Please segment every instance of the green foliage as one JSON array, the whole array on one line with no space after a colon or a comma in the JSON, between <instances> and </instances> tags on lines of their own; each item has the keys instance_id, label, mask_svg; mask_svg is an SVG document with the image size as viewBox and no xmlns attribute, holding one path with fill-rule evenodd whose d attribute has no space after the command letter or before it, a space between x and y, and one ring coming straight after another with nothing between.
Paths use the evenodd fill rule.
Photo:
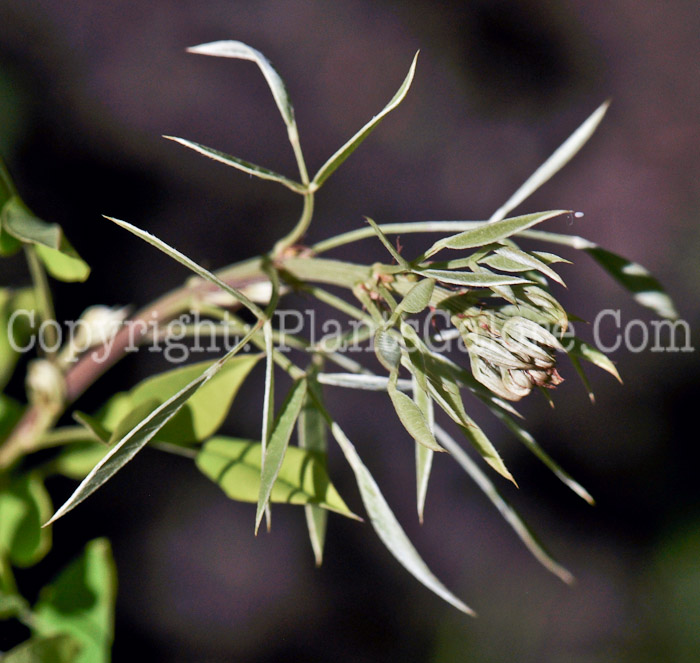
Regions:
<instances>
[{"instance_id":1,"label":"green foliage","mask_svg":"<svg viewBox=\"0 0 700 663\"><path fill-rule=\"evenodd\" d=\"M73 371L90 371L90 382L100 375L84 350L65 347L30 365L28 405L0 393L0 617L17 617L32 628L32 638L5 655L5 661L109 661L116 583L109 545L104 539L89 542L83 555L44 590L33 608L21 595L11 568L35 565L51 548L51 523L70 512L132 460L145 446L186 456L232 500L255 504L255 532L265 516L269 528L272 504L302 505L315 562L322 563L328 511L359 520L336 491L327 466L329 431L349 465L371 526L390 553L432 592L466 614L474 612L433 574L406 535L357 450L324 403L324 387L388 392L374 402L393 409L413 444L417 515L423 520L434 452L445 452L474 480L537 560L563 581L572 582L572 575L548 555L519 516L498 492L496 481L516 482L492 441L469 412L463 396L475 397L568 487L591 504L594 499L522 428L514 404L532 392L554 389L560 382L558 355L567 354L592 399L593 395L582 365L582 359L620 379L616 367L602 352L580 339L561 343L571 319L551 289L565 284L554 266L570 261L546 250L525 250L517 244L522 238L587 252L643 305L666 318L678 317L669 296L644 268L581 238L533 229L538 225L570 212L560 210L507 216L570 160L591 136L608 107L602 104L487 221L438 221L380 224L369 218L365 227L324 240L307 249L297 246L312 221L315 196L327 180L408 94L416 69L417 55L392 100L309 177L289 96L281 77L260 52L237 41L220 41L188 49L193 53L253 61L261 70L284 122L300 175L294 179L183 138L166 137L244 173L285 186L303 198L299 222L267 254L213 274L180 251L126 221L109 219L191 270L196 275L179 290L146 309L163 325L190 309L230 326L239 341L219 359L168 370L114 396L95 414L73 412L77 426L55 426L78 394L71 390ZM30 319L18 319L11 340L7 328L13 313L24 309L35 313L34 325L56 320L47 275L66 281L84 281L90 271L57 225L38 220L22 202L4 166L0 163L0 255L25 250L34 285L24 290L0 289L0 388L5 388L19 357L10 340L22 345L31 333ZM302 337L283 336L272 324L282 296L295 288L362 324L362 331L344 329L316 344ZM253 441L217 435L245 381L264 355L265 376L260 437ZM319 257L323 253L368 238L380 241L390 260L369 265ZM51 517L52 505L42 481L53 473L80 481L72 495ZM390 236L400 233L439 234L412 260L393 245ZM452 329L427 337L415 331L426 310L444 312ZM470 367L459 365L432 344L449 338L463 341ZM367 344L378 363L360 363L339 351L347 340ZM276 368L286 373L293 383L280 407L275 407ZM476 460L435 420L443 416L452 421L474 451ZM299 365L279 349L284 343L301 352L308 365ZM345 289L347 298L326 292L319 283ZM55 446L53 455L26 457ZM253 324L235 315L242 307ZM345 372L325 372L331 362ZM243 352L250 343L259 353Z\"/></svg>"}]
</instances>

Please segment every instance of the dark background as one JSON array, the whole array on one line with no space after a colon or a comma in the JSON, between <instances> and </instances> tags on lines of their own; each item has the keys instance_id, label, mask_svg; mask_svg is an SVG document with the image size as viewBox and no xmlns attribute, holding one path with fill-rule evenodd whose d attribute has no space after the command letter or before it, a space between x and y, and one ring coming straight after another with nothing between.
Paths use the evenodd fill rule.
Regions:
<instances>
[{"instance_id":1,"label":"dark background","mask_svg":"<svg viewBox=\"0 0 700 663\"><path fill-rule=\"evenodd\" d=\"M548 227L585 236L648 267L662 280L693 330L698 322L700 163L700 77L698 73L700 14L696 0L414 2L227 1L169 2L0 0L0 149L26 202L40 217L60 223L94 270L86 285L55 285L59 318L72 320L91 303L142 305L186 278L183 268L100 217L118 216L151 231L213 269L266 250L295 223L300 202L291 192L216 164L159 137L163 134L183 136L293 176L296 167L276 109L260 73L252 64L185 54L185 47L218 39L239 39L265 52L285 79L294 103L307 162L312 171L390 99L420 48L417 76L408 97L321 191L309 242L361 225L363 213L381 222L486 218L600 102L612 96L613 104L600 130L573 163L521 207L522 211L567 208L586 212L582 220L552 222ZM579 579L567 588L537 564L470 480L447 458L436 459L423 527L415 517L412 448L383 398L327 391L331 407L376 476L399 519L435 573L479 612L478 620L465 618L425 590L386 553L369 527L331 516L324 567L315 570L300 509L275 507L272 533L253 537L253 506L230 502L186 461L147 450L86 504L55 527L55 554L23 580L31 591L95 535L111 536L120 577L114 661L126 661L137 654L154 661L530 661L595 662L700 660L700 506L695 465L698 353L619 352L612 353L626 384L591 371L598 402L593 407L568 368L553 411L536 396L523 407L539 442L589 489L599 503L592 509L575 497L509 436L476 410L520 484L520 492L498 483L548 547ZM570 289L560 295L566 306L590 321L603 308L621 309L623 322L651 317L584 255L567 253L577 264L562 269ZM127 359L78 404L85 410L164 365L143 353ZM237 401L225 431L243 437L259 434L260 370ZM337 486L356 510L362 508L347 467L334 449L330 463ZM0 264L2 284L28 280L20 259ZM343 256L386 258L372 243ZM57 503L71 492L73 483L52 483Z\"/></svg>"}]
</instances>

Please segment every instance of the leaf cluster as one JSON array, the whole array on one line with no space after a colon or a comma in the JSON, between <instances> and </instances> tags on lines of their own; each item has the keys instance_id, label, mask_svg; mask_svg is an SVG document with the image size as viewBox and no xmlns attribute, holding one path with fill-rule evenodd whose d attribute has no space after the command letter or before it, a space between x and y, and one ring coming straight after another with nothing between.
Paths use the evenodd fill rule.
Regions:
<instances>
[{"instance_id":1,"label":"leaf cluster","mask_svg":"<svg viewBox=\"0 0 700 663\"><path fill-rule=\"evenodd\" d=\"M302 505L315 562L322 564L328 512L359 520L332 483L328 462L328 445L333 439L353 472L368 521L392 555L427 588L465 613L474 612L432 573L404 531L349 436L324 403L324 388L386 391L385 407L392 408L413 446L417 513L422 522L435 452L453 458L479 486L530 551L550 571L568 583L573 576L550 557L496 487L501 478L516 483L493 442L470 414L470 399L477 399L573 491L592 504L593 499L525 430L514 404L535 389L547 396L561 381L558 358L565 353L593 398L581 361L589 362L620 379L615 366L603 353L579 338L562 345L570 316L555 296L555 288L565 286L557 267L570 261L548 250L521 248L521 238L586 252L657 315L675 317L674 306L659 284L644 268L583 239L534 228L571 211L559 210L507 216L574 156L601 122L608 104L600 106L488 220L378 224L370 218L364 226L305 248L299 245L313 218L315 196L329 178L407 94L415 74L417 53L403 82L385 107L338 149L310 177L304 158L293 108L281 77L260 52L240 42L226 41L196 46L192 53L252 61L260 68L283 120L300 175L295 179L184 138L166 137L239 171L282 185L303 197L299 222L264 256L212 273L160 239L126 221L109 219L182 264L194 274L184 287L140 313L161 315L161 324L192 308L236 333L237 342L218 359L166 371L111 397L97 413L72 412L76 425L56 426L79 393L74 386L78 370L96 379L99 373L87 352L79 357L68 347L36 359L26 405L0 394L0 614L24 620L34 636L3 660L33 660L47 650L58 660L104 661L111 639L114 575L107 542L95 540L31 608L16 587L11 568L35 564L50 548L51 524L77 507L147 446L186 457L230 499L255 504L254 528L271 525L271 504ZM90 272L57 225L37 220L20 199L4 165L0 169L0 254L25 250L33 278L32 288L0 290L0 388L4 387L19 357L5 330L15 311L35 309L39 321L55 320L47 275L64 280L84 280ZM349 327L315 342L274 329L273 318L286 291L300 290L363 326ZM265 375L259 438L250 440L224 436L219 431L245 381L260 363ZM386 262L367 265L321 256L325 253L373 237L389 254ZM71 497L54 512L42 479L55 472L80 481ZM439 234L421 254L408 260L390 239L400 233ZM452 327L427 336L417 333L416 322L429 311L444 311ZM459 337L467 350L468 367L436 349L434 342ZM368 345L377 361L361 363L338 350L349 340ZM275 383L280 372L290 384L282 404L275 404ZM23 459L46 447L57 447L48 460L26 464ZM476 454L474 460L438 419L443 417ZM345 289L343 298L323 288L327 283ZM23 338L33 331L27 325L14 331ZM294 347L293 356L279 351L282 345ZM71 590L86 601L66 598Z\"/></svg>"}]
</instances>

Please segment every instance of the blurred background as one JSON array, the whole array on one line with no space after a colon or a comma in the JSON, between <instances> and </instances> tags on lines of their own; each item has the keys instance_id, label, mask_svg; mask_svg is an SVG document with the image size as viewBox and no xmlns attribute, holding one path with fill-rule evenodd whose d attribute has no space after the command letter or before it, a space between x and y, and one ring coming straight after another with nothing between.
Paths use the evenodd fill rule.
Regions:
<instances>
[{"instance_id":1,"label":"blurred background","mask_svg":"<svg viewBox=\"0 0 700 663\"><path fill-rule=\"evenodd\" d=\"M585 217L553 222L547 228L582 235L647 266L664 284L693 330L698 326L700 167L700 11L695 0L526 1L472 0L467 2L274 0L173 2L0 0L0 150L26 203L42 218L60 223L94 271L85 285L54 284L59 319L75 319L89 304L142 305L185 280L184 269L101 217L105 213L142 226L213 269L267 250L297 219L300 201L288 190L245 176L161 138L165 134L185 137L292 176L296 168L276 107L258 70L253 64L185 54L185 47L220 39L241 39L266 54L288 83L309 168L313 171L393 96L418 48L422 51L410 96L323 187L308 242L361 226L365 213L380 222L486 218L607 97L613 104L600 129L578 157L517 211L563 208L585 212ZM399 519L434 572L480 614L470 620L440 601L405 572L379 542L369 526L330 516L325 565L315 570L301 509L274 507L272 533L253 536L254 506L231 502L185 460L148 450L54 530L55 553L22 580L31 594L94 535L110 536L119 570L115 663L139 655L166 662L371 661L604 663L700 660L700 497L694 459L699 367L698 353L625 352L611 354L626 384L589 370L598 399L593 407L568 366L553 409L534 396L521 408L538 442L595 495L597 507L589 507L566 489L507 433L475 409L522 489L497 483L554 555L578 577L576 586L565 586L536 563L483 495L449 458L436 458L422 527L415 516L413 446L389 412L389 400L328 390L329 405L366 460ZM585 255L566 253L577 264L561 269L570 289L557 293L568 308L589 321L603 308L620 309L623 323L652 318ZM89 412L113 392L165 367L162 358L141 353L127 358L76 405ZM258 435L262 384L258 370L234 406L224 432L251 439ZM363 508L344 461L334 449L329 463L337 486L355 511ZM1 284L28 282L22 261L0 262ZM387 259L377 242L365 242L344 258ZM75 484L57 480L51 484L57 503L69 495ZM616 332L611 322L604 330L611 342ZM21 396L21 380L10 387Z\"/></svg>"}]
</instances>

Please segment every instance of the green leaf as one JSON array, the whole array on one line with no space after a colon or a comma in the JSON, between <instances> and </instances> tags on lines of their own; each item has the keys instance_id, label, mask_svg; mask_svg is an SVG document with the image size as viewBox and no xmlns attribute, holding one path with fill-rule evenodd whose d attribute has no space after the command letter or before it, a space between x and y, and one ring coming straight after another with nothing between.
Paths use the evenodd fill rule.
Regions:
<instances>
[{"instance_id":1,"label":"green leaf","mask_svg":"<svg viewBox=\"0 0 700 663\"><path fill-rule=\"evenodd\" d=\"M124 436L118 443L114 444L110 450L85 478L66 502L59 508L46 525L50 524L70 511L107 481L136 455L180 410L189 399L225 365L227 361L243 348L253 334L258 330L254 326L225 356L218 360L197 377L157 408Z\"/></svg>"},{"instance_id":2,"label":"green leaf","mask_svg":"<svg viewBox=\"0 0 700 663\"><path fill-rule=\"evenodd\" d=\"M594 111L572 135L546 160L490 218L490 222L495 222L501 220L567 164L570 159L579 151L592 135L604 117L610 102L606 101Z\"/></svg>"},{"instance_id":3,"label":"green leaf","mask_svg":"<svg viewBox=\"0 0 700 663\"><path fill-rule=\"evenodd\" d=\"M222 424L240 387L262 355L245 354L231 359L183 408L158 434L157 440L178 444L191 443L204 440L214 434ZM96 418L98 423L111 432L134 409L140 406L143 402L155 399L157 405L167 400L211 366L214 362L200 362L164 372L146 379L134 387L131 392L115 394Z\"/></svg>"},{"instance_id":4,"label":"green leaf","mask_svg":"<svg viewBox=\"0 0 700 663\"><path fill-rule=\"evenodd\" d=\"M583 359L595 365L599 368L611 374L622 384L622 380L613 362L603 353L592 346L575 337L570 339L570 346L566 349L570 357L575 357Z\"/></svg>"},{"instance_id":5,"label":"green leaf","mask_svg":"<svg viewBox=\"0 0 700 663\"><path fill-rule=\"evenodd\" d=\"M262 431L261 435L262 451L262 457L266 456L267 445L271 436L274 424L274 354L273 331L271 320L267 319L263 325L263 330L265 353L266 357L265 374L265 382L262 413ZM265 509L266 525L269 532L271 527L271 512L268 504Z\"/></svg>"},{"instance_id":6,"label":"green leaf","mask_svg":"<svg viewBox=\"0 0 700 663\"><path fill-rule=\"evenodd\" d=\"M332 433L344 454L354 473L361 496L372 525L381 540L394 557L417 579L429 589L449 603L466 614L475 615L474 611L446 588L429 569L401 527L382 494L376 482L360 458L355 448L339 426L334 421L331 425Z\"/></svg>"},{"instance_id":7,"label":"green leaf","mask_svg":"<svg viewBox=\"0 0 700 663\"><path fill-rule=\"evenodd\" d=\"M255 49L239 41L223 40L203 44L186 49L191 53L220 57L240 59L254 62L260 69L273 95L276 104L285 123L289 127L295 126L294 111L282 79L265 56Z\"/></svg>"},{"instance_id":8,"label":"green leaf","mask_svg":"<svg viewBox=\"0 0 700 663\"><path fill-rule=\"evenodd\" d=\"M64 252L41 245L36 246L37 253L48 273L56 279L65 282L84 282L88 277L91 271L89 265L80 258L68 254Z\"/></svg>"},{"instance_id":9,"label":"green leaf","mask_svg":"<svg viewBox=\"0 0 700 663\"><path fill-rule=\"evenodd\" d=\"M376 332L374 338L374 344L375 354L382 365L390 372L399 364L401 357L401 348L393 333L388 330L379 328Z\"/></svg>"},{"instance_id":10,"label":"green leaf","mask_svg":"<svg viewBox=\"0 0 700 663\"><path fill-rule=\"evenodd\" d=\"M434 452L421 444L415 443L416 480L417 508L419 523L423 524L425 503L429 478L431 471ZM433 402L426 390L421 385L415 374L412 379L413 393L413 399L423 415L432 434L434 434L435 426L434 417Z\"/></svg>"},{"instance_id":11,"label":"green leaf","mask_svg":"<svg viewBox=\"0 0 700 663\"><path fill-rule=\"evenodd\" d=\"M409 271L410 267L407 261L403 258L395 247L391 244L375 221L369 217L365 217L365 219L385 247L396 262L400 266Z\"/></svg>"},{"instance_id":12,"label":"green leaf","mask_svg":"<svg viewBox=\"0 0 700 663\"><path fill-rule=\"evenodd\" d=\"M205 384L201 388L163 428L158 434L156 439L177 444L190 443L206 439L215 433L223 423L241 386L260 359L260 355L244 354L231 359ZM162 403L192 381L206 369L212 366L213 362L203 362L176 369L148 378L136 386L130 393L131 408L135 408L148 399L156 399L158 403Z\"/></svg>"},{"instance_id":13,"label":"green leaf","mask_svg":"<svg viewBox=\"0 0 700 663\"><path fill-rule=\"evenodd\" d=\"M460 466L464 469L491 501L524 544L542 565L566 583L571 584L574 580L573 576L550 556L539 543L533 534L517 513L500 494L492 482L471 459L451 436L440 427L436 425L435 430L436 436Z\"/></svg>"},{"instance_id":14,"label":"green leaf","mask_svg":"<svg viewBox=\"0 0 700 663\"><path fill-rule=\"evenodd\" d=\"M544 262L534 255L513 247L506 246L496 250L494 255L489 256L481 261L481 262L501 271L513 272L521 272L535 269L563 286L565 285L560 276Z\"/></svg>"},{"instance_id":15,"label":"green leaf","mask_svg":"<svg viewBox=\"0 0 700 663\"><path fill-rule=\"evenodd\" d=\"M24 288L20 290L12 290L8 288L0 288L0 391L4 388L11 376L21 353L14 348L23 348L27 345L33 330L30 321L30 316L36 307L33 288Z\"/></svg>"},{"instance_id":16,"label":"green leaf","mask_svg":"<svg viewBox=\"0 0 700 663\"><path fill-rule=\"evenodd\" d=\"M0 571L0 621L9 619L15 617L20 617L24 614L28 614L30 610L28 602L22 597L14 593L14 588L10 590L2 585L3 573L4 572ZM0 566L7 564L7 560L0 560Z\"/></svg>"},{"instance_id":17,"label":"green leaf","mask_svg":"<svg viewBox=\"0 0 700 663\"><path fill-rule=\"evenodd\" d=\"M258 501L261 483L262 445L257 442L220 436L216 436L204 444L195 461L200 471L219 486L230 499L253 503ZM358 519L348 508L331 483L325 468L325 454L297 447L291 446L287 449L269 497L270 502L298 505L315 505L322 509L332 511L351 518Z\"/></svg>"},{"instance_id":18,"label":"green leaf","mask_svg":"<svg viewBox=\"0 0 700 663\"><path fill-rule=\"evenodd\" d=\"M435 269L425 269L420 271L416 271L417 274L434 279L443 283L447 283L457 285L464 287L487 287L508 285L525 284L530 283L530 281L519 277L507 276L497 274L482 272L477 273Z\"/></svg>"},{"instance_id":19,"label":"green leaf","mask_svg":"<svg viewBox=\"0 0 700 663\"><path fill-rule=\"evenodd\" d=\"M257 506L255 529L256 534L269 499L272 489L282 465L291 435L304 402L307 388L306 379L296 380L282 405L278 414L263 458L261 475L260 488Z\"/></svg>"},{"instance_id":20,"label":"green leaf","mask_svg":"<svg viewBox=\"0 0 700 663\"><path fill-rule=\"evenodd\" d=\"M529 214L493 222L486 222L478 226L449 237L438 240L426 253L426 257L432 256L439 251L446 248L455 249L463 249L474 248L501 241L517 233L525 230L537 224L568 212L563 210L552 211Z\"/></svg>"},{"instance_id":21,"label":"green leaf","mask_svg":"<svg viewBox=\"0 0 700 663\"><path fill-rule=\"evenodd\" d=\"M260 320L265 318L264 314L257 305L252 302L248 297L238 290L230 286L213 274L183 254L153 235L136 227L129 223L112 217L105 216L105 218L124 228L141 239L154 246L173 259L187 267L199 276L215 284L242 304Z\"/></svg>"},{"instance_id":22,"label":"green leaf","mask_svg":"<svg viewBox=\"0 0 700 663\"><path fill-rule=\"evenodd\" d=\"M253 164L244 160L217 150L186 139L165 135L164 138L171 140L197 152L214 160L220 162L244 172L262 179L278 182L295 192L301 194L305 193L306 189L303 185L269 169Z\"/></svg>"},{"instance_id":23,"label":"green leaf","mask_svg":"<svg viewBox=\"0 0 700 663\"><path fill-rule=\"evenodd\" d=\"M51 532L47 529L42 529L42 524L52 511L51 501L40 477L36 473L22 475L12 480L7 477L0 478L0 557L7 556L14 565L20 567L32 566L45 556L51 546Z\"/></svg>"},{"instance_id":24,"label":"green leaf","mask_svg":"<svg viewBox=\"0 0 700 663\"><path fill-rule=\"evenodd\" d=\"M81 258L66 238L60 226L54 223L47 223L34 216L19 198L15 196L6 203L2 211L4 229L12 236L24 243L36 245L38 253L48 272L54 277L64 281L85 281L90 273L90 268Z\"/></svg>"},{"instance_id":25,"label":"green leaf","mask_svg":"<svg viewBox=\"0 0 700 663\"><path fill-rule=\"evenodd\" d=\"M116 573L108 539L95 539L88 543L82 556L63 570L55 581L41 591L39 599L35 607L35 617L32 623L35 634L45 636L63 634L71 636L83 645L79 654L72 663L109 663L114 633L114 608L116 596Z\"/></svg>"},{"instance_id":26,"label":"green leaf","mask_svg":"<svg viewBox=\"0 0 700 663\"><path fill-rule=\"evenodd\" d=\"M457 425L471 443L484 459L494 470L517 486L516 481L505 465L494 446L476 423L465 411L458 385L454 380L446 376L440 376L429 381L429 388L430 394L436 402Z\"/></svg>"},{"instance_id":27,"label":"green leaf","mask_svg":"<svg viewBox=\"0 0 700 663\"><path fill-rule=\"evenodd\" d=\"M444 451L436 441L427 421L421 410L412 399L405 394L399 391L396 386L398 371L395 369L392 373L388 385L388 392L397 414L402 424L407 431L416 442L433 451Z\"/></svg>"},{"instance_id":28,"label":"green leaf","mask_svg":"<svg viewBox=\"0 0 700 663\"><path fill-rule=\"evenodd\" d=\"M34 638L22 643L6 653L2 659L2 663L74 663L80 660L81 643L69 635L62 634L44 638Z\"/></svg>"},{"instance_id":29,"label":"green leaf","mask_svg":"<svg viewBox=\"0 0 700 663\"><path fill-rule=\"evenodd\" d=\"M307 393L306 399L299 416L297 423L297 433L299 448L319 454L325 459L327 451L327 432L322 413L316 407ZM322 565L328 513L325 509L312 505L305 505L305 516L311 544L317 566ZM323 468L325 472L325 462Z\"/></svg>"},{"instance_id":30,"label":"green leaf","mask_svg":"<svg viewBox=\"0 0 700 663\"><path fill-rule=\"evenodd\" d=\"M641 265L630 261L616 254L599 247L583 249L601 266L624 287L633 294L634 299L642 305L651 309L661 317L676 320L679 316L670 297L666 293L657 279L645 268Z\"/></svg>"},{"instance_id":31,"label":"green leaf","mask_svg":"<svg viewBox=\"0 0 700 663\"><path fill-rule=\"evenodd\" d=\"M64 475L69 478L79 481L83 480L89 473L105 455L105 443L101 442L76 442L64 447L59 454L51 463L49 467L51 472Z\"/></svg>"},{"instance_id":32,"label":"green leaf","mask_svg":"<svg viewBox=\"0 0 700 663\"><path fill-rule=\"evenodd\" d=\"M17 195L17 191L3 160L0 157L0 208L2 208L12 197Z\"/></svg>"},{"instance_id":33,"label":"green leaf","mask_svg":"<svg viewBox=\"0 0 700 663\"><path fill-rule=\"evenodd\" d=\"M420 313L429 305L433 292L435 284L434 280L428 278L421 280L413 286L411 288L398 305L397 310L401 312L406 312L416 314Z\"/></svg>"},{"instance_id":34,"label":"green leaf","mask_svg":"<svg viewBox=\"0 0 700 663\"><path fill-rule=\"evenodd\" d=\"M4 394L0 394L0 443L2 443L12 431L20 419L24 408L20 403L9 397Z\"/></svg>"},{"instance_id":35,"label":"green leaf","mask_svg":"<svg viewBox=\"0 0 700 663\"><path fill-rule=\"evenodd\" d=\"M383 118L403 101L410 87L415 71L418 53L416 53L408 73L395 95L382 111L376 115L347 142L330 157L313 178L312 186L320 187L330 176L354 151L364 141Z\"/></svg>"},{"instance_id":36,"label":"green leaf","mask_svg":"<svg viewBox=\"0 0 700 663\"><path fill-rule=\"evenodd\" d=\"M98 419L82 412L76 411L72 415L73 419L91 433L95 440L104 444L108 444L111 436L110 433L102 424Z\"/></svg>"},{"instance_id":37,"label":"green leaf","mask_svg":"<svg viewBox=\"0 0 700 663\"><path fill-rule=\"evenodd\" d=\"M587 490L576 481L553 460L540 446L529 432L524 429L511 417L503 411L491 410L516 436L534 455L538 458L569 488L587 502L592 505L594 504L594 499Z\"/></svg>"}]
</instances>

